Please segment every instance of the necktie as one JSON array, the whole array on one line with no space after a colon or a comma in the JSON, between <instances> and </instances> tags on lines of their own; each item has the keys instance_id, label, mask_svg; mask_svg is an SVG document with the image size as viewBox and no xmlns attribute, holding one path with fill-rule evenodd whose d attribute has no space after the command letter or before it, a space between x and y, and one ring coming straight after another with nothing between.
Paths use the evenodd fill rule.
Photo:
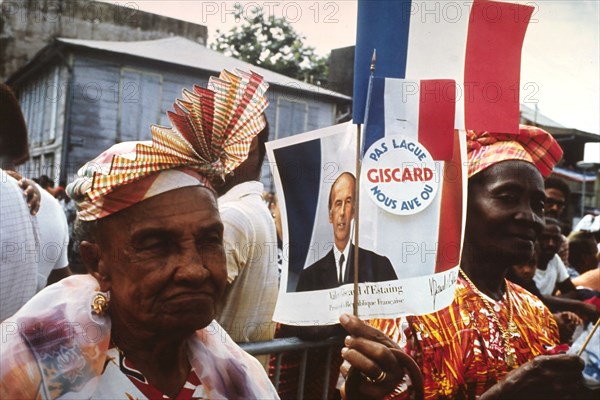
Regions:
<instances>
[{"instance_id":1,"label":"necktie","mask_svg":"<svg viewBox=\"0 0 600 400\"><path fill-rule=\"evenodd\" d=\"M342 284L343 282L343 264L345 259L344 254L341 254L339 261L339 283Z\"/></svg>"}]
</instances>

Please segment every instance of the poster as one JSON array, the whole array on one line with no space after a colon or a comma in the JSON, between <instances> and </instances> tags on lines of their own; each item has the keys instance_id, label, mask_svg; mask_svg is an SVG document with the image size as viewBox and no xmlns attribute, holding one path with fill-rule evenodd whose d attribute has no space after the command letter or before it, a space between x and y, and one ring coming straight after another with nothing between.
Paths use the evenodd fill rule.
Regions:
<instances>
[{"instance_id":1,"label":"poster","mask_svg":"<svg viewBox=\"0 0 600 400\"><path fill-rule=\"evenodd\" d=\"M356 182L356 125L346 123L267 143L267 150L276 186L283 227L283 266L278 301L273 319L281 323L300 325L319 325L336 324L341 313L352 313L354 300L353 263L355 241L353 228L358 215L359 231L358 315L362 318L391 318L409 314L425 314L441 309L452 302L458 271L464 223L466 190L466 173L461 166L465 157L464 132L454 130L453 119L450 123L451 151L446 160L436 159L421 142L426 133L420 132L417 122L403 129L391 128L365 148L359 180L360 189L359 213L355 214L354 186ZM396 110L412 121L427 110L417 105L408 111L410 100Z\"/></svg>"}]
</instances>

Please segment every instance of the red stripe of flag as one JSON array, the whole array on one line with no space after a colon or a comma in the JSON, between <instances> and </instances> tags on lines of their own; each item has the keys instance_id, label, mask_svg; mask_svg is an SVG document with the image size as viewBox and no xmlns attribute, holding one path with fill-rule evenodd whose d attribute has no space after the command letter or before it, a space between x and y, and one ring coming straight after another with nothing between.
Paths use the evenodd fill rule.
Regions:
<instances>
[{"instance_id":1,"label":"red stripe of flag","mask_svg":"<svg viewBox=\"0 0 600 400\"><path fill-rule=\"evenodd\" d=\"M452 157L455 132L454 130L456 97L456 84L454 80L440 79L435 80L421 80L420 85L418 139L420 143L426 147L434 160L449 161Z\"/></svg>"},{"instance_id":2,"label":"red stripe of flag","mask_svg":"<svg viewBox=\"0 0 600 400\"><path fill-rule=\"evenodd\" d=\"M467 130L486 131L502 133L519 133L519 97L521 52L524 36L534 7L516 4L482 0L475 0L472 6L467 38L464 79L465 113L465 126Z\"/></svg>"},{"instance_id":3,"label":"red stripe of flag","mask_svg":"<svg viewBox=\"0 0 600 400\"><path fill-rule=\"evenodd\" d=\"M442 188L441 198L437 253L436 267L435 272L437 273L445 271L457 266L459 264L461 244L462 208L463 207L462 190L462 167L460 149L460 144L458 131L452 136L454 142L452 160L444 165L444 174Z\"/></svg>"}]
</instances>

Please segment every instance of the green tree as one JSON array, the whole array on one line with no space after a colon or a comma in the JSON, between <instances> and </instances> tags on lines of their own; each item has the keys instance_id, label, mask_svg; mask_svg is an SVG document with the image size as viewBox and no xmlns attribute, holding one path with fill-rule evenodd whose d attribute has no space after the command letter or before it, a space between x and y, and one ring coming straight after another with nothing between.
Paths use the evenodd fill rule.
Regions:
<instances>
[{"instance_id":1,"label":"green tree","mask_svg":"<svg viewBox=\"0 0 600 400\"><path fill-rule=\"evenodd\" d=\"M297 33L285 18L270 15L267 19L260 10L250 18L242 16L241 8L237 8L235 15L236 19L244 18L244 22L240 25L233 28L227 32L221 32L217 29L217 37L211 45L212 49L233 57L290 77L316 84L326 84L328 70L328 56L322 58L316 54L314 48L303 44L305 37Z\"/></svg>"}]
</instances>

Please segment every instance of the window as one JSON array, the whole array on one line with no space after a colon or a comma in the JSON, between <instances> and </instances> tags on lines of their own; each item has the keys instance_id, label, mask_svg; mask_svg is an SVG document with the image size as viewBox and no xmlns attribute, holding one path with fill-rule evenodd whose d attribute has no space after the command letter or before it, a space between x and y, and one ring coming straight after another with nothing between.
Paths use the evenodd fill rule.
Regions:
<instances>
[{"instance_id":1,"label":"window","mask_svg":"<svg viewBox=\"0 0 600 400\"><path fill-rule=\"evenodd\" d=\"M294 134L301 133L307 131L308 107L308 103L300 101L291 101L282 97L278 97L277 103L276 132L276 138L281 138L290 136Z\"/></svg>"},{"instance_id":2,"label":"window","mask_svg":"<svg viewBox=\"0 0 600 400\"><path fill-rule=\"evenodd\" d=\"M34 81L25 86L21 89L19 98L20 104L28 130L30 146L35 147L53 143L56 138L56 130L59 102L61 93L61 89L59 79L59 67L54 67Z\"/></svg>"},{"instance_id":3,"label":"window","mask_svg":"<svg viewBox=\"0 0 600 400\"><path fill-rule=\"evenodd\" d=\"M117 141L146 140L151 140L150 125L155 124L160 120L162 89L162 76L158 74L139 71L127 68L122 68L119 87L119 101L118 132Z\"/></svg>"}]
</instances>

